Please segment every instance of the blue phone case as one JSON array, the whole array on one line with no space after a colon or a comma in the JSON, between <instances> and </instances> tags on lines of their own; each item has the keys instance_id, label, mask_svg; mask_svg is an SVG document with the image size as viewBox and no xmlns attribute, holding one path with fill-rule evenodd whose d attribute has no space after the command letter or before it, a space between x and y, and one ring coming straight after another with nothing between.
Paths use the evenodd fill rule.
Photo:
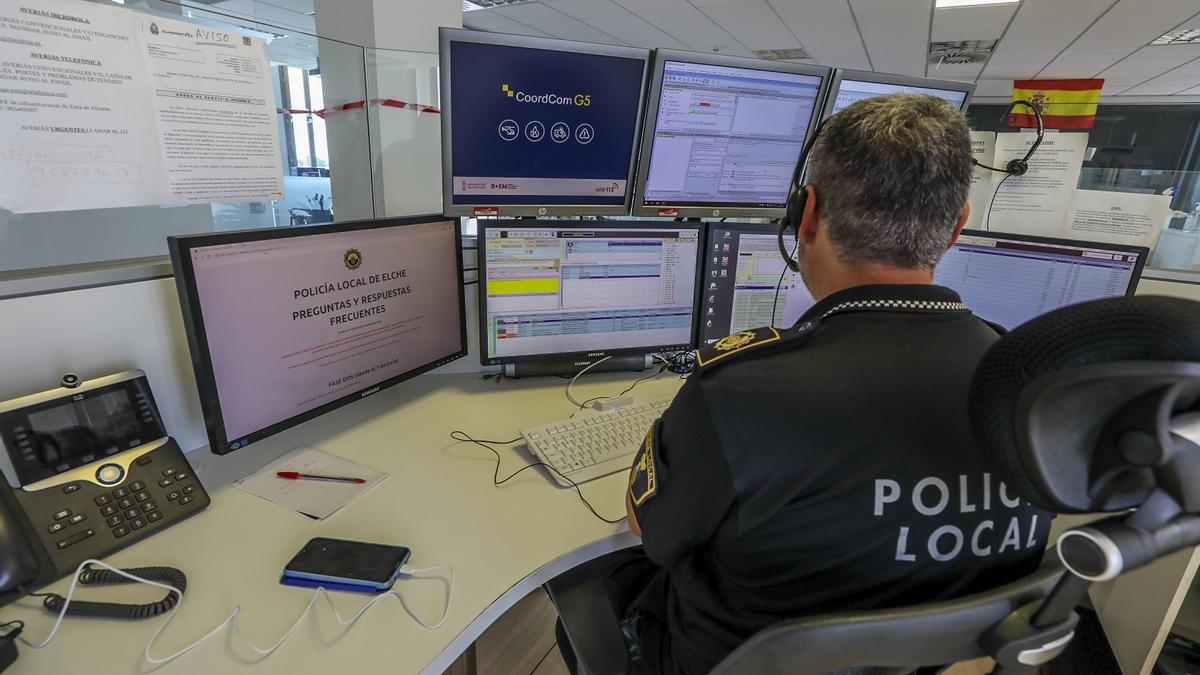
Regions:
<instances>
[{"instance_id":1,"label":"blue phone case","mask_svg":"<svg viewBox=\"0 0 1200 675\"><path fill-rule=\"evenodd\" d=\"M347 583L327 581L322 581L293 577L283 574L280 579L281 584L298 587L311 588L324 588L331 591L339 591L372 594L380 594L390 591L391 587L379 588L371 586L365 586Z\"/></svg>"}]
</instances>

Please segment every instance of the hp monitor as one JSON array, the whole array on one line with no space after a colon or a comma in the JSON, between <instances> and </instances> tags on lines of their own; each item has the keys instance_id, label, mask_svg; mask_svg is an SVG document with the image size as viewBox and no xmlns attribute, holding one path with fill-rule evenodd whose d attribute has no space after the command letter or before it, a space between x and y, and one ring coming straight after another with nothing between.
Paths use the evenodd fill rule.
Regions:
<instances>
[{"instance_id":1,"label":"hp monitor","mask_svg":"<svg viewBox=\"0 0 1200 675\"><path fill-rule=\"evenodd\" d=\"M168 241L211 451L222 455L466 355L465 317L458 221L436 216L350 222L319 227L275 229L174 237Z\"/></svg>"},{"instance_id":2,"label":"hp monitor","mask_svg":"<svg viewBox=\"0 0 1200 675\"><path fill-rule=\"evenodd\" d=\"M637 137L640 127L649 50L443 28L440 33L442 127L443 213L454 216L629 214Z\"/></svg>"},{"instance_id":3,"label":"hp monitor","mask_svg":"<svg viewBox=\"0 0 1200 675\"><path fill-rule=\"evenodd\" d=\"M935 272L935 283L955 289L976 315L1011 329L1039 315L1070 304L1109 297L1133 295L1150 251L1145 247L1129 246L991 232L965 231L940 262Z\"/></svg>"},{"instance_id":4,"label":"hp monitor","mask_svg":"<svg viewBox=\"0 0 1200 675\"><path fill-rule=\"evenodd\" d=\"M783 216L793 172L806 138L818 121L820 106L831 71L824 67L656 49L639 163L635 215L703 217L735 216L773 218Z\"/></svg>"},{"instance_id":5,"label":"hp monitor","mask_svg":"<svg viewBox=\"0 0 1200 675\"><path fill-rule=\"evenodd\" d=\"M510 375L572 373L604 357L615 367L644 368L646 354L687 349L693 344L703 232L701 223L638 222L563 224L547 221L481 220L479 232L481 364L511 366Z\"/></svg>"},{"instance_id":6,"label":"hp monitor","mask_svg":"<svg viewBox=\"0 0 1200 675\"><path fill-rule=\"evenodd\" d=\"M933 95L941 98L960 111L965 110L975 88L975 83L912 77L871 72L839 69L835 72L822 119L830 116L860 100L896 93L912 93Z\"/></svg>"}]
</instances>

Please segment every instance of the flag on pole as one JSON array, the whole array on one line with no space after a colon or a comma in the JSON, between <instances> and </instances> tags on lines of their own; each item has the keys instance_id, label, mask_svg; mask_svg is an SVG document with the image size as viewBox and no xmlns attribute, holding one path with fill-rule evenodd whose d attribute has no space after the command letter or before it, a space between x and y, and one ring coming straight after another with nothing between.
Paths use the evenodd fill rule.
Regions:
<instances>
[{"instance_id":1,"label":"flag on pole","mask_svg":"<svg viewBox=\"0 0 1200 675\"><path fill-rule=\"evenodd\" d=\"M1065 79L1061 80L1014 80L1012 101L1025 100L1032 101L1042 114L1046 129L1093 129L1101 91L1104 79ZM1036 116L1024 106L1017 106L1009 117L1009 126L1036 127Z\"/></svg>"}]
</instances>

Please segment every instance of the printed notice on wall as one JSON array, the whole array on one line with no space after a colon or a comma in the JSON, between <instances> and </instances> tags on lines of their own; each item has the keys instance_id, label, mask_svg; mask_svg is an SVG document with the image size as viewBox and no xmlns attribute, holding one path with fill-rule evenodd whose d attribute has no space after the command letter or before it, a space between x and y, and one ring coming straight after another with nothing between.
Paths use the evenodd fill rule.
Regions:
<instances>
[{"instance_id":1,"label":"printed notice on wall","mask_svg":"<svg viewBox=\"0 0 1200 675\"><path fill-rule=\"evenodd\" d=\"M275 107L264 43L260 39L78 0L20 0L0 5L0 174L0 209L20 213L164 204L277 199L282 195L282 169L275 126Z\"/></svg>"},{"instance_id":2,"label":"printed notice on wall","mask_svg":"<svg viewBox=\"0 0 1200 675\"><path fill-rule=\"evenodd\" d=\"M1153 247L1171 209L1171 197L1166 195L1141 194L1083 190L1077 190L1062 235L1067 238L1130 245Z\"/></svg>"},{"instance_id":3,"label":"printed notice on wall","mask_svg":"<svg viewBox=\"0 0 1200 675\"><path fill-rule=\"evenodd\" d=\"M996 195L990 217L989 230L1047 236L1057 236L1062 229L1078 182L1088 141L1088 133L1053 133L1048 134L1029 162L1029 171L1023 177L1012 176L1005 181ZM1033 133L997 134L995 153L996 166L1005 166L1010 160L1023 157L1037 138Z\"/></svg>"},{"instance_id":4,"label":"printed notice on wall","mask_svg":"<svg viewBox=\"0 0 1200 675\"><path fill-rule=\"evenodd\" d=\"M995 190L995 177L1000 174L977 165L974 169L968 199L970 214L967 229L981 229ZM994 166L996 138L997 134L993 132L970 131L973 160L987 166Z\"/></svg>"}]
</instances>

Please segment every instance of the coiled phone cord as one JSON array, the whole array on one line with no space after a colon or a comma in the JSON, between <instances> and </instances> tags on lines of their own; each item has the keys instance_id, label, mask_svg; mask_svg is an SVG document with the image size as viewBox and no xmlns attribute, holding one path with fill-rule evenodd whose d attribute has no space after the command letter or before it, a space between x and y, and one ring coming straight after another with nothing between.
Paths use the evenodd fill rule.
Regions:
<instances>
[{"instance_id":1,"label":"coiled phone cord","mask_svg":"<svg viewBox=\"0 0 1200 675\"><path fill-rule=\"evenodd\" d=\"M276 651L299 626L316 604L318 597L323 597L340 625L352 627L370 608L387 596L395 596L400 602L405 612L425 630L433 631L442 628L450 612L453 584L453 569L446 564L425 568L402 567L401 574L411 576L441 569L446 570L446 577L438 577L446 587L446 602L441 616L435 624L426 624L411 609L402 595L394 590L374 596L349 618L344 618L333 604L327 591L317 587L306 606L289 629L269 647L259 647L245 637L240 628L239 621L241 606L236 606L226 618L202 637L167 657L155 657L151 655L151 650L178 610L182 592L175 586L132 574L133 570L121 570L98 560L86 560L77 568L57 618L46 638L39 643L35 643L20 634L17 639L27 646L37 649L43 648L53 639L74 603L72 599L83 574L89 571L97 575L100 570L89 570L92 565L100 567L117 577L163 589L175 598L175 603L148 641L143 656L146 662L155 665L161 665L177 659L207 641L231 623L235 635L254 652L264 657Z\"/></svg>"},{"instance_id":2,"label":"coiled phone cord","mask_svg":"<svg viewBox=\"0 0 1200 675\"><path fill-rule=\"evenodd\" d=\"M135 583L131 577L152 580L168 585L171 589L163 599L157 602L135 605L109 602L75 601L69 604L64 596L53 593L44 595L43 608L52 613L62 613L66 616L78 617L127 619L136 620L154 617L169 611L177 605L187 587L187 576L180 570L169 567L144 567L119 570L129 576L105 569L94 569L87 564L77 575L79 585L105 585Z\"/></svg>"}]
</instances>

